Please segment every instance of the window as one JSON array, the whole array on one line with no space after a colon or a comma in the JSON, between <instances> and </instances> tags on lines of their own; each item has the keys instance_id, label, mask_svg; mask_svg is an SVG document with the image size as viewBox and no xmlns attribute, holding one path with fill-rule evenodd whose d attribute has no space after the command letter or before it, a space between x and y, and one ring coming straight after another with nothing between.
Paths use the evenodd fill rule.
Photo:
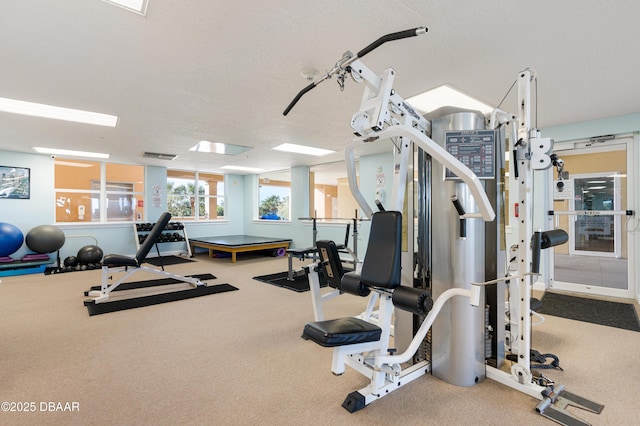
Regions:
<instances>
[{"instance_id":1,"label":"window","mask_svg":"<svg viewBox=\"0 0 640 426\"><path fill-rule=\"evenodd\" d=\"M56 159L54 166L56 201L56 222L114 222L143 220L144 178L144 166L138 166L80 160L62 159Z\"/></svg>"},{"instance_id":2,"label":"window","mask_svg":"<svg viewBox=\"0 0 640 426\"><path fill-rule=\"evenodd\" d=\"M189 171L167 170L167 200L168 210L176 220L217 220L224 219L225 214L224 207L224 175Z\"/></svg>"},{"instance_id":3,"label":"window","mask_svg":"<svg viewBox=\"0 0 640 426\"><path fill-rule=\"evenodd\" d=\"M310 216L313 217L330 219L341 218L353 218L358 205L350 191L345 162L341 161L342 162L328 163L310 167L310 181L313 188L313 195L310 199ZM356 163L356 174L358 169L358 163Z\"/></svg>"},{"instance_id":4,"label":"window","mask_svg":"<svg viewBox=\"0 0 640 426\"><path fill-rule=\"evenodd\" d=\"M260 174L258 178L259 182L258 218L264 220L290 220L290 191L291 185L290 170Z\"/></svg>"}]
</instances>

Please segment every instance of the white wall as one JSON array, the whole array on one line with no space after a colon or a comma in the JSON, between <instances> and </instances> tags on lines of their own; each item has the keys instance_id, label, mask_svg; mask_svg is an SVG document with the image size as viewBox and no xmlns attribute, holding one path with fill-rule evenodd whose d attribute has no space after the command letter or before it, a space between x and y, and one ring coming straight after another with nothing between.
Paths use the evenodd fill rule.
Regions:
<instances>
[{"instance_id":1,"label":"white wall","mask_svg":"<svg viewBox=\"0 0 640 426\"><path fill-rule=\"evenodd\" d=\"M33 154L28 154L0 151L0 166L30 168L30 199L12 199L0 198L0 222L9 223L19 228L25 237L30 230L36 226L46 224L54 224L55 199L53 173L54 171L53 160L49 155ZM25 244L15 253L10 256L17 259L30 252Z\"/></svg>"},{"instance_id":2,"label":"white wall","mask_svg":"<svg viewBox=\"0 0 640 426\"><path fill-rule=\"evenodd\" d=\"M591 137L615 134L632 133L640 131L640 113L605 118L583 122L572 123L545 128L541 130L543 137L549 137L557 141L562 141L582 139L587 139Z\"/></svg>"}]
</instances>

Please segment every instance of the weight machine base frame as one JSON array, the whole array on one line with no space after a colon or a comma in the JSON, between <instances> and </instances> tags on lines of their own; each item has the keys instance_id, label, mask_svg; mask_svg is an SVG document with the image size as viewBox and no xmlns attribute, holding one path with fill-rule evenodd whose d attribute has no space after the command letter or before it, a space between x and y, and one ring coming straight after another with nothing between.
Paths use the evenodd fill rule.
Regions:
<instances>
[{"instance_id":1,"label":"weight machine base frame","mask_svg":"<svg viewBox=\"0 0 640 426\"><path fill-rule=\"evenodd\" d=\"M534 384L530 381L521 383L515 379L514 375L487 365L486 370L486 377L490 379L540 400L535 409L537 413L553 421L566 426L589 426L590 424L566 410L567 406L573 406L596 414L600 414L604 408L604 405L564 390L563 385L558 385L545 387Z\"/></svg>"}]
</instances>

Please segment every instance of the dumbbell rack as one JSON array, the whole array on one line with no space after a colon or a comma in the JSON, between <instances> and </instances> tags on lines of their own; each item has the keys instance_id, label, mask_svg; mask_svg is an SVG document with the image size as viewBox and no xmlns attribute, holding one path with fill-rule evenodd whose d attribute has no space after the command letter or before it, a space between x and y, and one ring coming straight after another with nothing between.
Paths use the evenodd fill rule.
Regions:
<instances>
[{"instance_id":1,"label":"dumbbell rack","mask_svg":"<svg viewBox=\"0 0 640 426\"><path fill-rule=\"evenodd\" d=\"M181 222L169 222L156 242L159 243L184 242L186 248L184 252L188 257L192 257L191 247L188 238L186 228ZM133 226L135 238L136 250L139 249L141 244L153 227L155 223L134 223Z\"/></svg>"}]
</instances>

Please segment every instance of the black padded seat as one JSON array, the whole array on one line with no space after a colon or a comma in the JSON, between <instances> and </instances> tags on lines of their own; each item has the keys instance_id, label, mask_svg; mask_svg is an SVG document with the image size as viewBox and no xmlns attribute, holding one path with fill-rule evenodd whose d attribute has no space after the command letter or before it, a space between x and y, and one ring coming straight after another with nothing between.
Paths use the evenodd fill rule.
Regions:
<instances>
[{"instance_id":1,"label":"black padded seat","mask_svg":"<svg viewBox=\"0 0 640 426\"><path fill-rule=\"evenodd\" d=\"M109 267L119 267L126 266L137 267L139 266L136 258L131 257L123 255L115 254L109 254L103 257L103 265Z\"/></svg>"},{"instance_id":2,"label":"black padded seat","mask_svg":"<svg viewBox=\"0 0 640 426\"><path fill-rule=\"evenodd\" d=\"M378 326L358 318L350 317L307 323L304 328L302 338L309 339L324 347L331 347L378 341L381 335L381 330Z\"/></svg>"},{"instance_id":3,"label":"black padded seat","mask_svg":"<svg viewBox=\"0 0 640 426\"><path fill-rule=\"evenodd\" d=\"M299 258L303 258L306 256L317 252L317 249L314 247L308 247L306 248L292 248L286 249L286 253L292 256Z\"/></svg>"}]
</instances>

